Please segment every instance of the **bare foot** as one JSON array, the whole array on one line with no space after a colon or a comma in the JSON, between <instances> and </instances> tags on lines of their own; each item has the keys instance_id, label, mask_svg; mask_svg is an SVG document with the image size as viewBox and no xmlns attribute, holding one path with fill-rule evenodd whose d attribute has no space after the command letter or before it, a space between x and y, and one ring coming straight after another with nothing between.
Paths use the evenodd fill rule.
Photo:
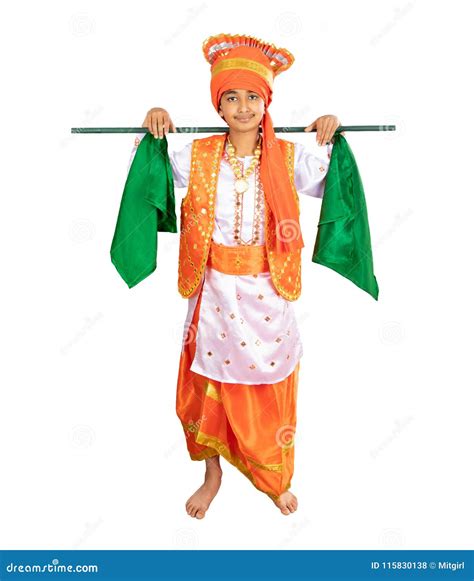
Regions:
<instances>
[{"instance_id":1,"label":"bare foot","mask_svg":"<svg viewBox=\"0 0 474 581\"><path fill-rule=\"evenodd\" d=\"M222 471L219 461L219 456L215 456L206 460L206 468L204 484L190 497L186 503L186 512L192 517L200 519L204 518L206 512L210 504L216 495L221 485Z\"/></svg>"},{"instance_id":2,"label":"bare foot","mask_svg":"<svg viewBox=\"0 0 474 581\"><path fill-rule=\"evenodd\" d=\"M287 515L296 511L298 506L298 502L296 496L289 491L286 491L280 495L277 501L274 501L277 507L281 510L282 514Z\"/></svg>"}]
</instances>

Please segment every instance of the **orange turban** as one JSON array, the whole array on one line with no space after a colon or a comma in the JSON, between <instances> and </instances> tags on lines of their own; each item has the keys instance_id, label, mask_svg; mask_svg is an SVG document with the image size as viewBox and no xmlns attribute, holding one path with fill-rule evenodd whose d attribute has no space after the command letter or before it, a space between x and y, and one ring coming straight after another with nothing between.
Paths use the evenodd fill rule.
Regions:
<instances>
[{"instance_id":1,"label":"orange turban","mask_svg":"<svg viewBox=\"0 0 474 581\"><path fill-rule=\"evenodd\" d=\"M263 185L264 193L276 221L276 253L293 251L304 246L299 221L299 212L283 153L277 144L272 120L268 108L272 100L274 77L290 67L294 61L294 57L288 50L277 48L273 45L250 36L220 34L206 39L203 44L204 56L211 65L211 81L210 86L213 105L218 112L221 95L228 89L244 89L256 92L265 101L265 111L262 121L262 149L260 161L260 173Z\"/></svg>"}]
</instances>

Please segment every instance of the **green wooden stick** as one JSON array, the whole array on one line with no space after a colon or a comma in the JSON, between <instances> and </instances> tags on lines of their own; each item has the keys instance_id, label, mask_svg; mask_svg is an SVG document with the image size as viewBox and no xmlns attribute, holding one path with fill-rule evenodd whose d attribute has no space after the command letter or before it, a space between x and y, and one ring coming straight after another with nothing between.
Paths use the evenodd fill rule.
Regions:
<instances>
[{"instance_id":1,"label":"green wooden stick","mask_svg":"<svg viewBox=\"0 0 474 581\"><path fill-rule=\"evenodd\" d=\"M103 128L71 128L71 133L105 134L106 133L147 133L149 128L143 127L107 127ZM396 131L396 125L366 125L344 126L340 125L335 132L350 131ZM176 133L225 133L229 131L229 126L221 127L176 127ZM274 127L275 133L293 133L304 132L305 127ZM175 132L169 131L168 136Z\"/></svg>"}]
</instances>

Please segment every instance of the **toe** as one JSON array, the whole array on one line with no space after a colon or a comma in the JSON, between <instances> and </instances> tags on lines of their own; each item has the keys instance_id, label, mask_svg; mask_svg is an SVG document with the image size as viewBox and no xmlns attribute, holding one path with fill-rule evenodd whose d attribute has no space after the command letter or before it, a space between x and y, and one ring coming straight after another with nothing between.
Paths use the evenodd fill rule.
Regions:
<instances>
[{"instance_id":1,"label":"toe","mask_svg":"<svg viewBox=\"0 0 474 581\"><path fill-rule=\"evenodd\" d=\"M196 518L200 519L204 518L205 514L205 512L201 510L198 510L195 516L196 516Z\"/></svg>"}]
</instances>

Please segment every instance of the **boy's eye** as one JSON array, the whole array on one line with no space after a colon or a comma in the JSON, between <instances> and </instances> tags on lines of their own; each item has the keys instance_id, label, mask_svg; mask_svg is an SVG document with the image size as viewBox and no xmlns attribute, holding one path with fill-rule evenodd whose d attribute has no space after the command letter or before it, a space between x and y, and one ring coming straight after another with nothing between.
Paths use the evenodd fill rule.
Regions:
<instances>
[{"instance_id":1,"label":"boy's eye","mask_svg":"<svg viewBox=\"0 0 474 581\"><path fill-rule=\"evenodd\" d=\"M258 95L251 95L248 97L258 99ZM229 101L231 99L237 98L234 96L230 96L226 99Z\"/></svg>"}]
</instances>

